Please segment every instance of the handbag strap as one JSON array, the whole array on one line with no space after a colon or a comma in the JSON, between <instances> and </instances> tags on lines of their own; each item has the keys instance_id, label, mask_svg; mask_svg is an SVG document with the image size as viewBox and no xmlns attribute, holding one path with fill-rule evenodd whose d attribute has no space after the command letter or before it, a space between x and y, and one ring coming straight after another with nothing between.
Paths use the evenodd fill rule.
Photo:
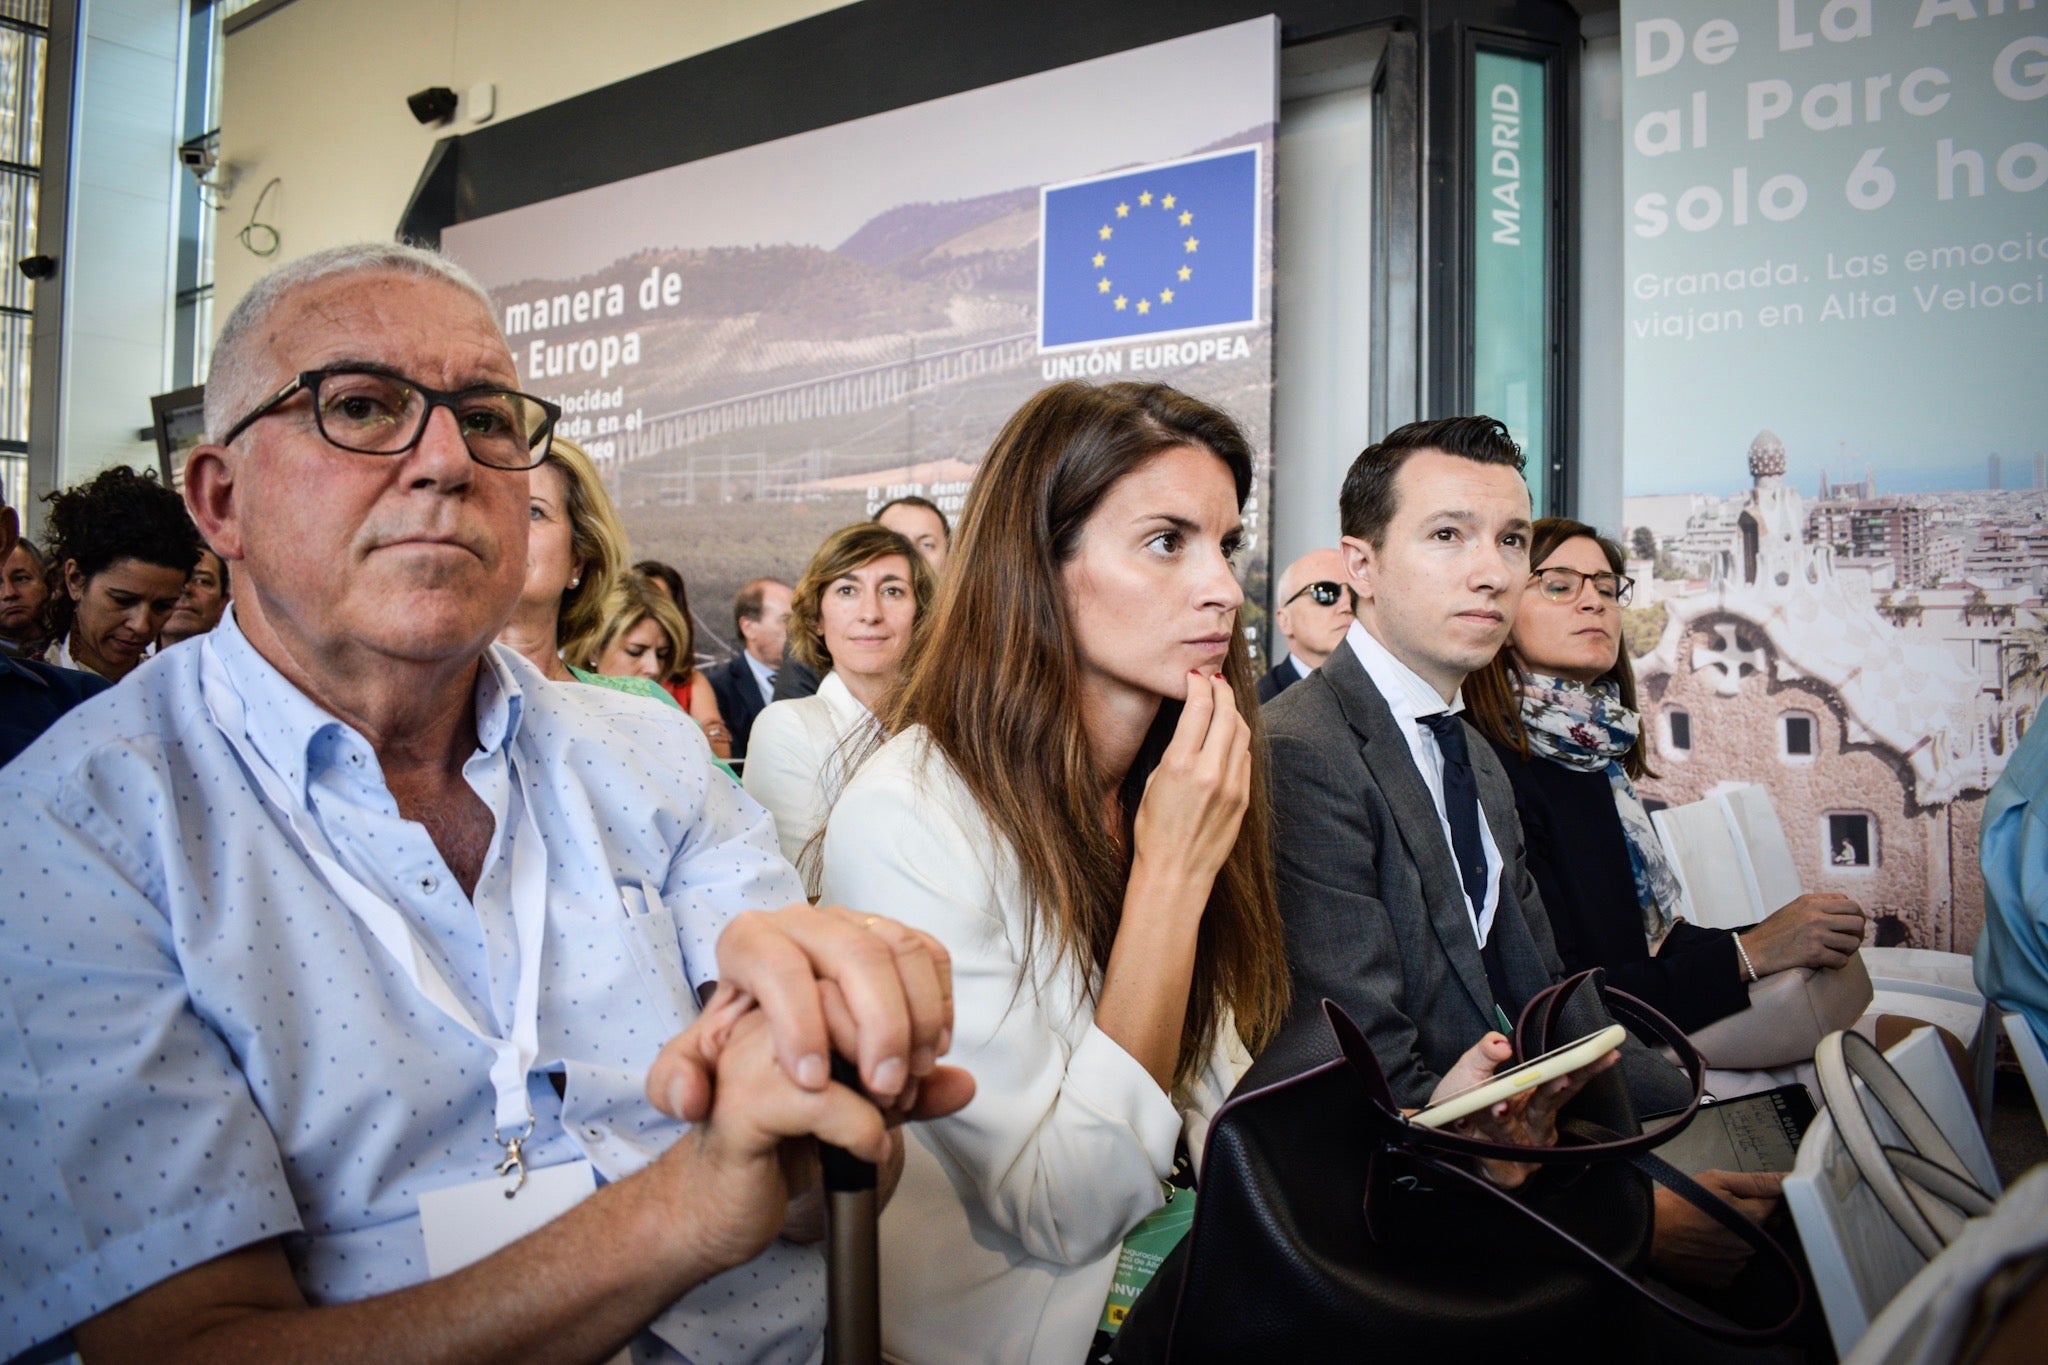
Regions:
<instances>
[{"instance_id":1,"label":"handbag strap","mask_svg":"<svg viewBox=\"0 0 2048 1365\"><path fill-rule=\"evenodd\" d=\"M1464 1166L1412 1151L1412 1156L1439 1176L1464 1184L1544 1230L1598 1272L1691 1327L1727 1340L1764 1341L1784 1335L1803 1312L1806 1300L1804 1280L1790 1254L1779 1241L1676 1167L1649 1152L1630 1157L1631 1163L1656 1183L1665 1184L1759 1253L1767 1255L1790 1287L1788 1308L1770 1324L1758 1327L1744 1326L1708 1312L1671 1288L1639 1279L1532 1206Z\"/></svg>"},{"instance_id":2,"label":"handbag strap","mask_svg":"<svg viewBox=\"0 0 2048 1365\"><path fill-rule=\"evenodd\" d=\"M1705 1084L1705 1062L1680 1029L1652 1007L1634 997L1605 986L1599 968L1581 972L1537 994L1524 1009L1515 1037L1518 1057L1530 1058L1544 1052L1566 1005L1579 990L1590 988L1606 1005L1611 1016L1645 1038L1668 1047L1686 1072L1692 1091L1688 1104L1655 1129L1628 1136L1599 1130L1606 1135L1591 1141L1562 1142L1553 1146L1520 1146L1412 1124L1391 1104L1382 1078L1376 1090L1368 1083L1368 1096L1384 1116L1394 1121L1387 1140L1410 1152L1429 1151L1462 1157L1504 1160L1527 1164L1583 1165L1589 1161L1632 1157L1665 1142L1692 1121L1701 1102ZM1376 1056L1351 1020L1329 1001L1324 1006L1344 1054L1358 1073L1381 1077Z\"/></svg>"},{"instance_id":3,"label":"handbag strap","mask_svg":"<svg viewBox=\"0 0 2048 1365\"><path fill-rule=\"evenodd\" d=\"M1923 1105L1873 1043L1854 1031L1840 1030L1823 1037L1813 1056L1823 1099L1845 1149L1863 1179L1899 1229L1922 1255L1932 1259L1959 1235L1967 1218L1988 1212L1994 1200L1965 1173L1966 1165ZM1879 1139L1869 1110L1872 1103L1884 1112L1905 1138L1906 1147L1890 1146ZM1866 1092L1858 1093L1854 1080L1862 1079Z\"/></svg>"}]
</instances>

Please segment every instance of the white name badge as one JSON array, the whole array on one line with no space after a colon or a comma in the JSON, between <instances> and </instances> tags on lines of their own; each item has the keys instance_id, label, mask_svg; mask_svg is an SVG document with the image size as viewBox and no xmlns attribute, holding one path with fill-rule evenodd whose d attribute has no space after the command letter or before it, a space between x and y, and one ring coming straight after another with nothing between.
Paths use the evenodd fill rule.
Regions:
<instances>
[{"instance_id":1,"label":"white name badge","mask_svg":"<svg viewBox=\"0 0 2048 1365\"><path fill-rule=\"evenodd\" d=\"M531 1171L512 1199L505 1195L516 1186L512 1179L494 1177L421 1194L419 1208L429 1275L436 1278L461 1270L529 1234L576 1206L596 1190L595 1170L587 1159ZM621 1350L606 1365L630 1365L630 1350Z\"/></svg>"}]
</instances>

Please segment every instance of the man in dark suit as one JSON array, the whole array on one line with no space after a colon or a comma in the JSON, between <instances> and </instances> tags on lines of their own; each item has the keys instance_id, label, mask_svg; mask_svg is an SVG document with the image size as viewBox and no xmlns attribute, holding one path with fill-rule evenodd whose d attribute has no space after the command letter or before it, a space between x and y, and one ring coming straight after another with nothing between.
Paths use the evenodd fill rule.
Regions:
<instances>
[{"instance_id":1,"label":"man in dark suit","mask_svg":"<svg viewBox=\"0 0 2048 1365\"><path fill-rule=\"evenodd\" d=\"M1335 549L1317 549L1292 562L1282 574L1278 586L1279 605L1273 616L1289 652L1257 682L1257 697L1264 704L1320 666L1342 642L1353 616L1351 598L1341 554Z\"/></svg>"},{"instance_id":2,"label":"man in dark suit","mask_svg":"<svg viewBox=\"0 0 2048 1365\"><path fill-rule=\"evenodd\" d=\"M773 699L778 670L783 667L792 596L790 586L772 578L759 578L746 583L736 596L734 610L735 627L743 649L730 659L704 671L731 734L731 758L743 761L755 716Z\"/></svg>"},{"instance_id":3,"label":"man in dark suit","mask_svg":"<svg viewBox=\"0 0 2048 1365\"><path fill-rule=\"evenodd\" d=\"M1462 680L1503 647L1529 575L1530 502L1519 449L1500 422L1469 417L1411 424L1361 453L1341 494L1342 553L1358 616L1322 667L1265 708L1276 800L1274 851L1297 1009L1334 999L1366 1033L1399 1103L1423 1105L1465 1051L1494 1031L1509 1033L1523 1003L1564 975L1549 923L1525 860L1512 789L1489 745L1459 717ZM1701 1260L1738 1264L1748 1249L1681 1201L1659 1193L1657 1213L1659 1265L1681 1274ZM1623 1049L1621 1073L1637 1114L1681 1106L1690 1093L1679 1070L1632 1040ZM1580 999L1563 1020L1567 1038L1607 1022L1598 1004ZM1774 1180L1737 1176L1722 1189L1767 1209ZM1611 1110L1617 1087L1598 1081L1590 1098Z\"/></svg>"}]
</instances>

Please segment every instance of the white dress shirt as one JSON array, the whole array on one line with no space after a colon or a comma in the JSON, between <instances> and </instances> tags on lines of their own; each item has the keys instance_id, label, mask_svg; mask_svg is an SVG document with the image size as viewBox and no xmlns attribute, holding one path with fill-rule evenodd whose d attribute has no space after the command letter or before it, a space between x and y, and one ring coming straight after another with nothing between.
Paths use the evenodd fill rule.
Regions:
<instances>
[{"instance_id":1,"label":"white dress shirt","mask_svg":"<svg viewBox=\"0 0 2048 1365\"><path fill-rule=\"evenodd\" d=\"M741 656L746 662L759 690L764 706L774 700L773 694L775 670L754 657L749 651L742 649Z\"/></svg>"},{"instance_id":2,"label":"white dress shirt","mask_svg":"<svg viewBox=\"0 0 2048 1365\"><path fill-rule=\"evenodd\" d=\"M757 716L749 740L744 779L745 789L773 815L784 858L803 869L802 851L822 827L845 781L848 764L859 760L871 740L880 737L880 725L835 672L828 673L813 696L772 703ZM817 881L806 868L806 882Z\"/></svg>"},{"instance_id":3,"label":"white dress shirt","mask_svg":"<svg viewBox=\"0 0 2048 1365\"><path fill-rule=\"evenodd\" d=\"M1192 1094L1175 1102L1140 1064L1093 1022L1090 987L1100 981L1054 953L1042 929L1025 955L1026 904L1014 859L950 765L915 727L889 741L853 776L831 816L824 848L824 900L877 907L941 940L952 957L955 1029L948 1063L965 1067L976 1079L975 1099L955 1116L909 1126L903 1178L881 1222L883 1345L891 1359L917 1363L1079 1365L1089 1348L1125 1235L1163 1203L1162 1186L1184 1128L1197 1163L1208 1120L1249 1062L1229 1028Z\"/></svg>"},{"instance_id":4,"label":"white dress shirt","mask_svg":"<svg viewBox=\"0 0 2048 1365\"><path fill-rule=\"evenodd\" d=\"M102 676L75 659L68 647L68 633L53 642L45 653L43 661L55 667L78 671L90 672L97 676Z\"/></svg>"},{"instance_id":5,"label":"white dress shirt","mask_svg":"<svg viewBox=\"0 0 2048 1365\"><path fill-rule=\"evenodd\" d=\"M232 610L212 634L143 663L122 685L71 711L0 775L0 1135L9 1134L0 1225L0 1359L12 1356L180 1271L250 1243L278 1236L307 1300L332 1305L402 1288L426 1279L419 1194L484 1178L498 1155L490 1049L435 1008L333 889L214 718L240 711L247 762L264 764L352 876L398 911L422 952L485 1030L508 1030L517 972L511 845L523 827L541 831L547 876L536 1059L525 1079L535 1125L524 1156L534 1170L588 1158L604 1182L641 1170L685 1131L649 1106L641 1087L654 1053L697 1014L693 989L715 976L714 940L735 912L793 902L801 888L774 846L770 819L713 765L700 729L671 707L604 688L551 682L507 646L487 652L475 688L477 747L463 773L496 822L475 895L465 895L422 825L402 817L368 742L286 681L243 637ZM698 1286L634 1342L636 1360L808 1361L821 1353L824 1280L819 1252L777 1241L756 1260Z\"/></svg>"},{"instance_id":6,"label":"white dress shirt","mask_svg":"<svg viewBox=\"0 0 2048 1365\"><path fill-rule=\"evenodd\" d=\"M1443 755L1434 734L1421 718L1444 712L1457 713L1465 709L1460 692L1447 705L1437 690L1384 647L1359 621L1353 620L1345 640L1354 651L1406 737L1412 758L1436 806L1446 849L1452 852L1451 864L1456 867L1455 845L1446 808ZM1483 948L1490 933L1499 898L1504 862L1482 809L1478 822L1487 866L1487 887L1483 905L1475 908L1461 883L1458 889L1470 916L1477 941ZM1481 744L1486 741L1475 735L1470 743Z\"/></svg>"},{"instance_id":7,"label":"white dress shirt","mask_svg":"<svg viewBox=\"0 0 2048 1365\"><path fill-rule=\"evenodd\" d=\"M1297 681L1305 680L1315 670L1291 651L1286 659L1295 671Z\"/></svg>"}]
</instances>

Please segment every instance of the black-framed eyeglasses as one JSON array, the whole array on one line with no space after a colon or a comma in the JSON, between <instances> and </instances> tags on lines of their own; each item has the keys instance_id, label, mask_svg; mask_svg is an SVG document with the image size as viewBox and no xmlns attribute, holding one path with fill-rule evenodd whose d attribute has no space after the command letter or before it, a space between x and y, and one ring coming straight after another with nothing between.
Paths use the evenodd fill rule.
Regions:
<instances>
[{"instance_id":1,"label":"black-framed eyeglasses","mask_svg":"<svg viewBox=\"0 0 2048 1365\"><path fill-rule=\"evenodd\" d=\"M221 439L223 446L303 390L311 395L316 425L324 439L343 450L374 455L397 455L415 448L435 407L446 407L453 414L471 458L481 465L504 470L529 470L544 461L561 408L542 399L508 389L482 385L452 392L435 390L382 370L332 368L302 372L234 425Z\"/></svg>"},{"instance_id":2,"label":"black-framed eyeglasses","mask_svg":"<svg viewBox=\"0 0 2048 1365\"><path fill-rule=\"evenodd\" d=\"M1325 607L1333 606L1342 599L1347 590L1345 585L1326 580L1313 582L1304 586L1282 603L1283 607L1290 605L1304 595L1309 595L1316 604Z\"/></svg>"},{"instance_id":3,"label":"black-framed eyeglasses","mask_svg":"<svg viewBox=\"0 0 2048 1365\"><path fill-rule=\"evenodd\" d=\"M1635 580L1627 575L1605 572L1590 575L1568 567L1555 566L1533 571L1531 578L1546 601L1561 604L1578 601L1586 581L1591 581L1601 601L1625 607L1631 602Z\"/></svg>"}]
</instances>

